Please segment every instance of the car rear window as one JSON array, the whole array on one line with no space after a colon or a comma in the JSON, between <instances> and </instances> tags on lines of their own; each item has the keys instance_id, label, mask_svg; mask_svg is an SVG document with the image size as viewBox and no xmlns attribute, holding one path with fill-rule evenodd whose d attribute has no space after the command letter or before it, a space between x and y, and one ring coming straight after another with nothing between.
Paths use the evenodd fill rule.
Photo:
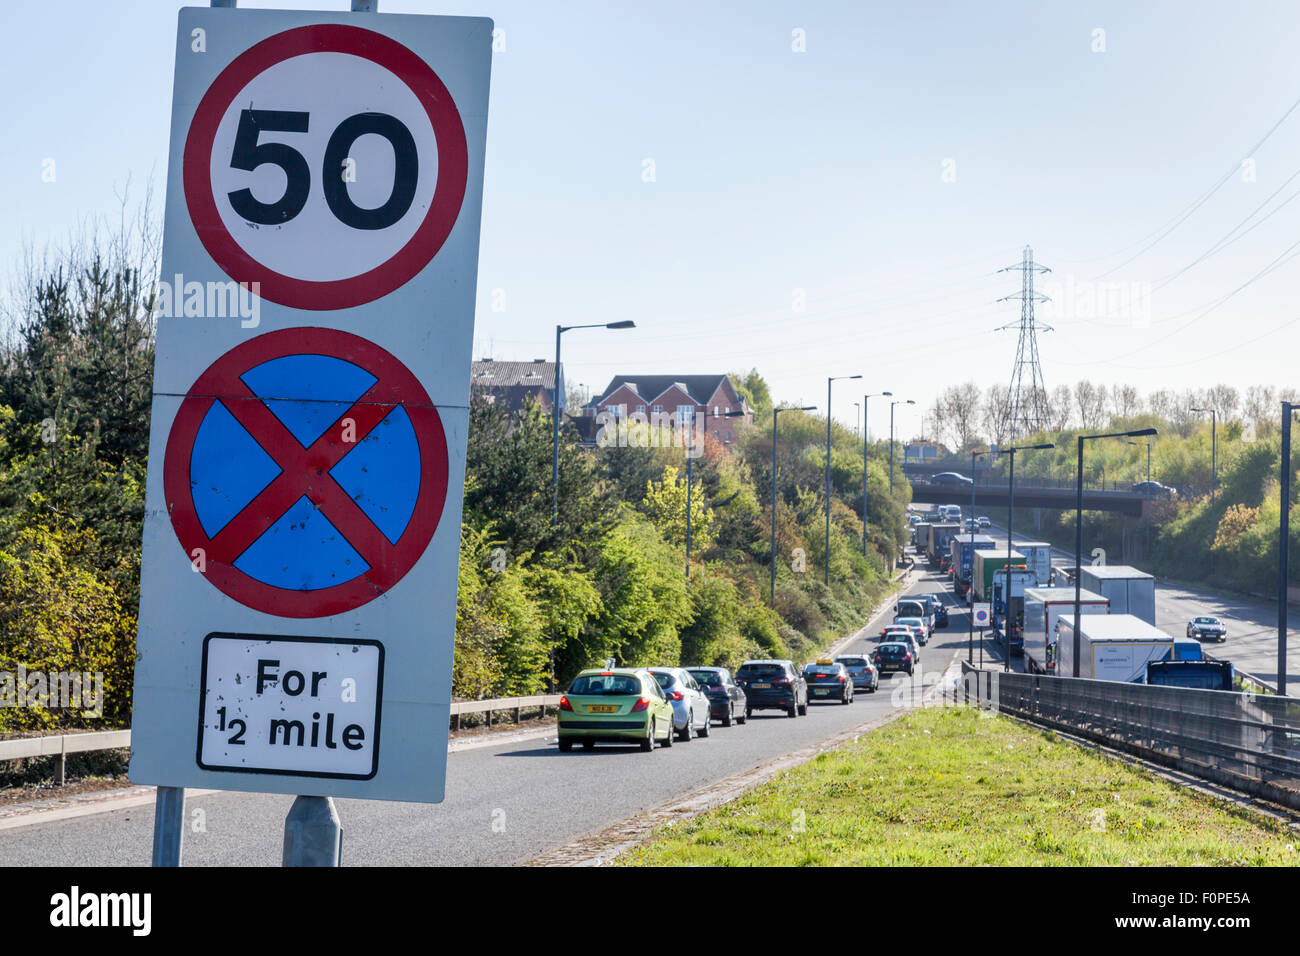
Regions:
<instances>
[{"instance_id":1,"label":"car rear window","mask_svg":"<svg viewBox=\"0 0 1300 956\"><path fill-rule=\"evenodd\" d=\"M662 689L668 689L674 686L676 682L676 678L671 673L663 672L657 672L651 671L652 675Z\"/></svg>"},{"instance_id":2,"label":"car rear window","mask_svg":"<svg viewBox=\"0 0 1300 956\"><path fill-rule=\"evenodd\" d=\"M689 671L695 680L701 685L712 687L722 687L723 683L720 675L715 672L705 671Z\"/></svg>"},{"instance_id":3,"label":"car rear window","mask_svg":"<svg viewBox=\"0 0 1300 956\"><path fill-rule=\"evenodd\" d=\"M805 669L805 674L809 676L833 676L838 674L838 668L831 665L812 665Z\"/></svg>"},{"instance_id":4,"label":"car rear window","mask_svg":"<svg viewBox=\"0 0 1300 956\"><path fill-rule=\"evenodd\" d=\"M639 695L643 692L639 678L626 675L589 675L576 678L568 693L576 695Z\"/></svg>"},{"instance_id":5,"label":"car rear window","mask_svg":"<svg viewBox=\"0 0 1300 956\"><path fill-rule=\"evenodd\" d=\"M861 657L842 657L837 659L838 662L843 664L848 667L852 667L865 666L866 660Z\"/></svg>"},{"instance_id":6,"label":"car rear window","mask_svg":"<svg viewBox=\"0 0 1300 956\"><path fill-rule=\"evenodd\" d=\"M747 678L772 678L785 676L784 668L779 665L743 665L737 672L738 676L743 676Z\"/></svg>"},{"instance_id":7,"label":"car rear window","mask_svg":"<svg viewBox=\"0 0 1300 956\"><path fill-rule=\"evenodd\" d=\"M884 656L901 656L907 652L908 648L904 645L895 643L885 644L880 646L879 651Z\"/></svg>"}]
</instances>

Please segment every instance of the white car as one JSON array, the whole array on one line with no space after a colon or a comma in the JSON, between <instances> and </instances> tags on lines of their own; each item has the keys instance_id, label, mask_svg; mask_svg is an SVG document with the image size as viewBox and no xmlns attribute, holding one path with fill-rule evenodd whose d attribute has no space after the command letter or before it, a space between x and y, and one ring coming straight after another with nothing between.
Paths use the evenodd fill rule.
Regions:
<instances>
[{"instance_id":1,"label":"white car","mask_svg":"<svg viewBox=\"0 0 1300 956\"><path fill-rule=\"evenodd\" d=\"M906 626L912 628L917 635L920 644L927 644L931 635L929 627L924 619L916 617L900 617L895 619L894 624Z\"/></svg>"},{"instance_id":2,"label":"white car","mask_svg":"<svg viewBox=\"0 0 1300 956\"><path fill-rule=\"evenodd\" d=\"M986 516L978 516L976 520L980 529L991 528L991 520Z\"/></svg>"},{"instance_id":3,"label":"white car","mask_svg":"<svg viewBox=\"0 0 1300 956\"><path fill-rule=\"evenodd\" d=\"M682 668L648 668L673 707L674 715L673 727L680 741L690 741L692 736L709 737L711 724L710 719L711 705L709 699L689 672Z\"/></svg>"}]
</instances>

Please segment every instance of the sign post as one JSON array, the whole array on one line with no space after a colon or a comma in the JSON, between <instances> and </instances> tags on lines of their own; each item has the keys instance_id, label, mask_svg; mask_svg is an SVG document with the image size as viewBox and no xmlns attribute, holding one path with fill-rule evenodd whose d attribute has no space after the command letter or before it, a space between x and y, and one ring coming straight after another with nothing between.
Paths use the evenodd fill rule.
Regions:
<instances>
[{"instance_id":1,"label":"sign post","mask_svg":"<svg viewBox=\"0 0 1300 956\"><path fill-rule=\"evenodd\" d=\"M213 6L179 13L146 506L130 779L159 786L154 864L179 865L185 786L296 795L285 826L285 865L338 865L342 837L332 796L424 802L443 799L446 753L428 734L448 721L490 64L492 21L480 18L247 10Z\"/></svg>"}]
</instances>

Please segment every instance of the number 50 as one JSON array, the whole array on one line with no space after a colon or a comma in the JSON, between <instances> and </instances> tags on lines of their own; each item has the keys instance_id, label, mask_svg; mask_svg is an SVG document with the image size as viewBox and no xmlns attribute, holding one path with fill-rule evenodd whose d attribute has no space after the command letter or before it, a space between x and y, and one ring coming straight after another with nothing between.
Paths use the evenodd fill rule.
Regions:
<instances>
[{"instance_id":1,"label":"number 50","mask_svg":"<svg viewBox=\"0 0 1300 956\"><path fill-rule=\"evenodd\" d=\"M397 117L368 111L343 120L329 137L322 163L322 187L327 205L337 219L354 229L377 230L386 228L400 221L412 205L418 180L418 153L410 130ZM277 165L286 175L285 193L274 204L258 201L248 187L227 194L234 211L248 221L264 225L278 225L290 221L302 211L310 194L311 174L306 157L286 143L258 143L261 131L308 132L309 112L244 109L241 113L230 162L231 168L252 171L265 164ZM353 203L342 175L329 175L329 170L340 170L357 138L371 133L384 137L393 148L395 162L393 187L387 200L377 208L367 209Z\"/></svg>"}]
</instances>

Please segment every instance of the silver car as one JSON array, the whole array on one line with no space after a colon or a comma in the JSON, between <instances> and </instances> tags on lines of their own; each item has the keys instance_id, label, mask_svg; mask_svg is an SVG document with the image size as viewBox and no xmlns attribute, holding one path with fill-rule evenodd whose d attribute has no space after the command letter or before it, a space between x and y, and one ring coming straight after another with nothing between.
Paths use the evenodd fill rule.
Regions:
<instances>
[{"instance_id":1,"label":"silver car","mask_svg":"<svg viewBox=\"0 0 1300 956\"><path fill-rule=\"evenodd\" d=\"M674 729L680 741L689 741L693 736L708 737L711 725L710 718L711 705L709 699L688 671L682 668L648 668L672 704L674 712Z\"/></svg>"}]
</instances>

